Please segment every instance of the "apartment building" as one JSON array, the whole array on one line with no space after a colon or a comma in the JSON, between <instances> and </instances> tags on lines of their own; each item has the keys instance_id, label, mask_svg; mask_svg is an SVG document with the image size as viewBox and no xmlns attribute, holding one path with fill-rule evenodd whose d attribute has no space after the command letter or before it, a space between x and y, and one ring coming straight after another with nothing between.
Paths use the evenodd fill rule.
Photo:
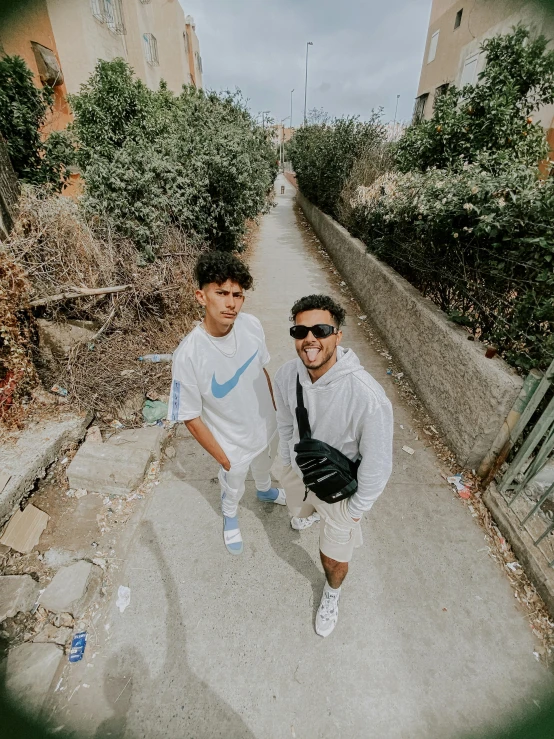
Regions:
<instances>
[{"instance_id":1,"label":"apartment building","mask_svg":"<svg viewBox=\"0 0 554 739\"><path fill-rule=\"evenodd\" d=\"M414 112L414 121L432 117L434 100L452 84L458 87L475 83L486 62L484 54L480 52L480 46L485 39L496 35L509 33L513 27L522 24L529 28L534 35L542 34L554 41L554 19L541 4L516 0L433 0L425 50ZM549 139L553 138L554 106L545 106L536 117L549 132Z\"/></svg>"},{"instance_id":2,"label":"apartment building","mask_svg":"<svg viewBox=\"0 0 554 739\"><path fill-rule=\"evenodd\" d=\"M37 85L49 85L54 88L55 98L54 111L47 128L62 130L71 119L71 112L66 102L67 93L76 93L91 74L99 59L110 60L121 56L132 66L137 76L154 90L163 78L173 92L178 93L185 84L202 88L202 63L198 39L193 18L184 14L178 0L17 0L9 0L0 10L0 53L21 56L35 75Z\"/></svg>"}]
</instances>

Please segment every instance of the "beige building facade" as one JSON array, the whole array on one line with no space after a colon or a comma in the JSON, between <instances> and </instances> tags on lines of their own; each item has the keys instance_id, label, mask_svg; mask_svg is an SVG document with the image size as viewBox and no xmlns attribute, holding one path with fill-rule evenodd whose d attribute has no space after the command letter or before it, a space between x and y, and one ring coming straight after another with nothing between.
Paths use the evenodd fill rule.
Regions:
<instances>
[{"instance_id":1,"label":"beige building facade","mask_svg":"<svg viewBox=\"0 0 554 739\"><path fill-rule=\"evenodd\" d=\"M33 72L38 85L46 83L41 72L41 56L50 52L60 71L55 86L56 94L76 93L92 73L98 60L111 60L119 56L128 61L139 78L152 89L157 88L161 80L165 80L172 91L178 94L184 84L202 88L202 62L194 21L191 16L185 16L178 0L22 0L15 2L8 0L8 5L0 10L0 49L5 55L21 55ZM62 128L61 121L53 122L53 127ZM37 55L37 43L42 48Z\"/></svg>"},{"instance_id":2,"label":"beige building facade","mask_svg":"<svg viewBox=\"0 0 554 739\"><path fill-rule=\"evenodd\" d=\"M514 26L521 24L529 28L534 36L541 34L554 41L554 18L539 4L517 0L433 0L430 20L413 119L430 118L433 112L434 100L452 83L458 87L477 82L479 73L483 70L486 62L485 55L480 52L480 46L485 39L510 32ZM547 106L540 111L537 117L546 129L553 129L554 106Z\"/></svg>"}]
</instances>

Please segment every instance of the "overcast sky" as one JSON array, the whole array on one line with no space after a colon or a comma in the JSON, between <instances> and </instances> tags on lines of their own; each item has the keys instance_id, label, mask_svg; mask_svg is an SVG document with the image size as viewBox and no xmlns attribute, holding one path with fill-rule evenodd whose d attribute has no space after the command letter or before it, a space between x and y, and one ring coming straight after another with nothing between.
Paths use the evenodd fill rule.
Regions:
<instances>
[{"instance_id":1,"label":"overcast sky","mask_svg":"<svg viewBox=\"0 0 554 739\"><path fill-rule=\"evenodd\" d=\"M332 115L357 114L366 118L373 108L384 107L384 121L393 120L397 94L400 94L398 119L410 119L417 88L432 0L180 0L185 12L194 17L203 61L205 87L218 90L240 88L249 101L250 108L255 113L268 109L276 120L283 118L290 113L290 90L294 88L293 103L293 125L300 125L303 114L306 41L314 41L309 50L308 109L323 108Z\"/></svg>"}]
</instances>

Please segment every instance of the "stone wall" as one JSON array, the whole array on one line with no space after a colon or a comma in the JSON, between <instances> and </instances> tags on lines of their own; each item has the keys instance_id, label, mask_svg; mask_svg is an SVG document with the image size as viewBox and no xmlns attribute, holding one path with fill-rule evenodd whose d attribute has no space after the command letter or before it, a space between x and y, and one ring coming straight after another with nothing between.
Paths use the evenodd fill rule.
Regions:
<instances>
[{"instance_id":1,"label":"stone wall","mask_svg":"<svg viewBox=\"0 0 554 739\"><path fill-rule=\"evenodd\" d=\"M449 321L444 313L392 269L367 252L364 244L353 237L340 225L313 205L298 191L297 201L321 242L359 302L412 382L420 398L443 432L446 440L461 465L476 469L490 448L522 386L522 379L498 357L487 360L483 344L469 341L467 332Z\"/></svg>"}]
</instances>

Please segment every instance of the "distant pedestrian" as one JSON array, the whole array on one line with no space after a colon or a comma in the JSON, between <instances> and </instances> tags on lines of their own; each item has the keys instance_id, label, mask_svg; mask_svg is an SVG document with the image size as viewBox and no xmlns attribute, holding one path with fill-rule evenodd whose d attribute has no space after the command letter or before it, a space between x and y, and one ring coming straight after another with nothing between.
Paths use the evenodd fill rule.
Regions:
<instances>
[{"instance_id":1,"label":"distant pedestrian","mask_svg":"<svg viewBox=\"0 0 554 739\"><path fill-rule=\"evenodd\" d=\"M293 529L302 530L320 520L320 556L327 580L316 616L315 631L324 638L331 633L337 622L340 591L355 547L362 545L361 518L372 506L385 487L392 469L392 446L393 424L392 409L383 389L361 365L355 353L340 346L345 310L327 295L311 295L297 301L290 312L294 324L290 329L298 356L281 367L275 375L275 394L280 442L280 452L284 466L282 477Z\"/></svg>"},{"instance_id":2,"label":"distant pedestrian","mask_svg":"<svg viewBox=\"0 0 554 739\"><path fill-rule=\"evenodd\" d=\"M250 467L255 481L259 501L286 505L284 490L272 487L270 471L271 462L269 446L277 430L272 387L266 367L270 360L261 323L255 316L240 313L245 299L245 292L252 287L253 281L247 265L235 256L224 252L210 252L201 256L196 267L197 284L196 299L205 309L205 319L183 339L173 356L173 373L168 416L169 420L185 422L188 429L205 450L220 464L219 479L221 486L224 543L230 554L239 554L244 550L238 519L238 505L245 489L245 480Z\"/></svg>"}]
</instances>

